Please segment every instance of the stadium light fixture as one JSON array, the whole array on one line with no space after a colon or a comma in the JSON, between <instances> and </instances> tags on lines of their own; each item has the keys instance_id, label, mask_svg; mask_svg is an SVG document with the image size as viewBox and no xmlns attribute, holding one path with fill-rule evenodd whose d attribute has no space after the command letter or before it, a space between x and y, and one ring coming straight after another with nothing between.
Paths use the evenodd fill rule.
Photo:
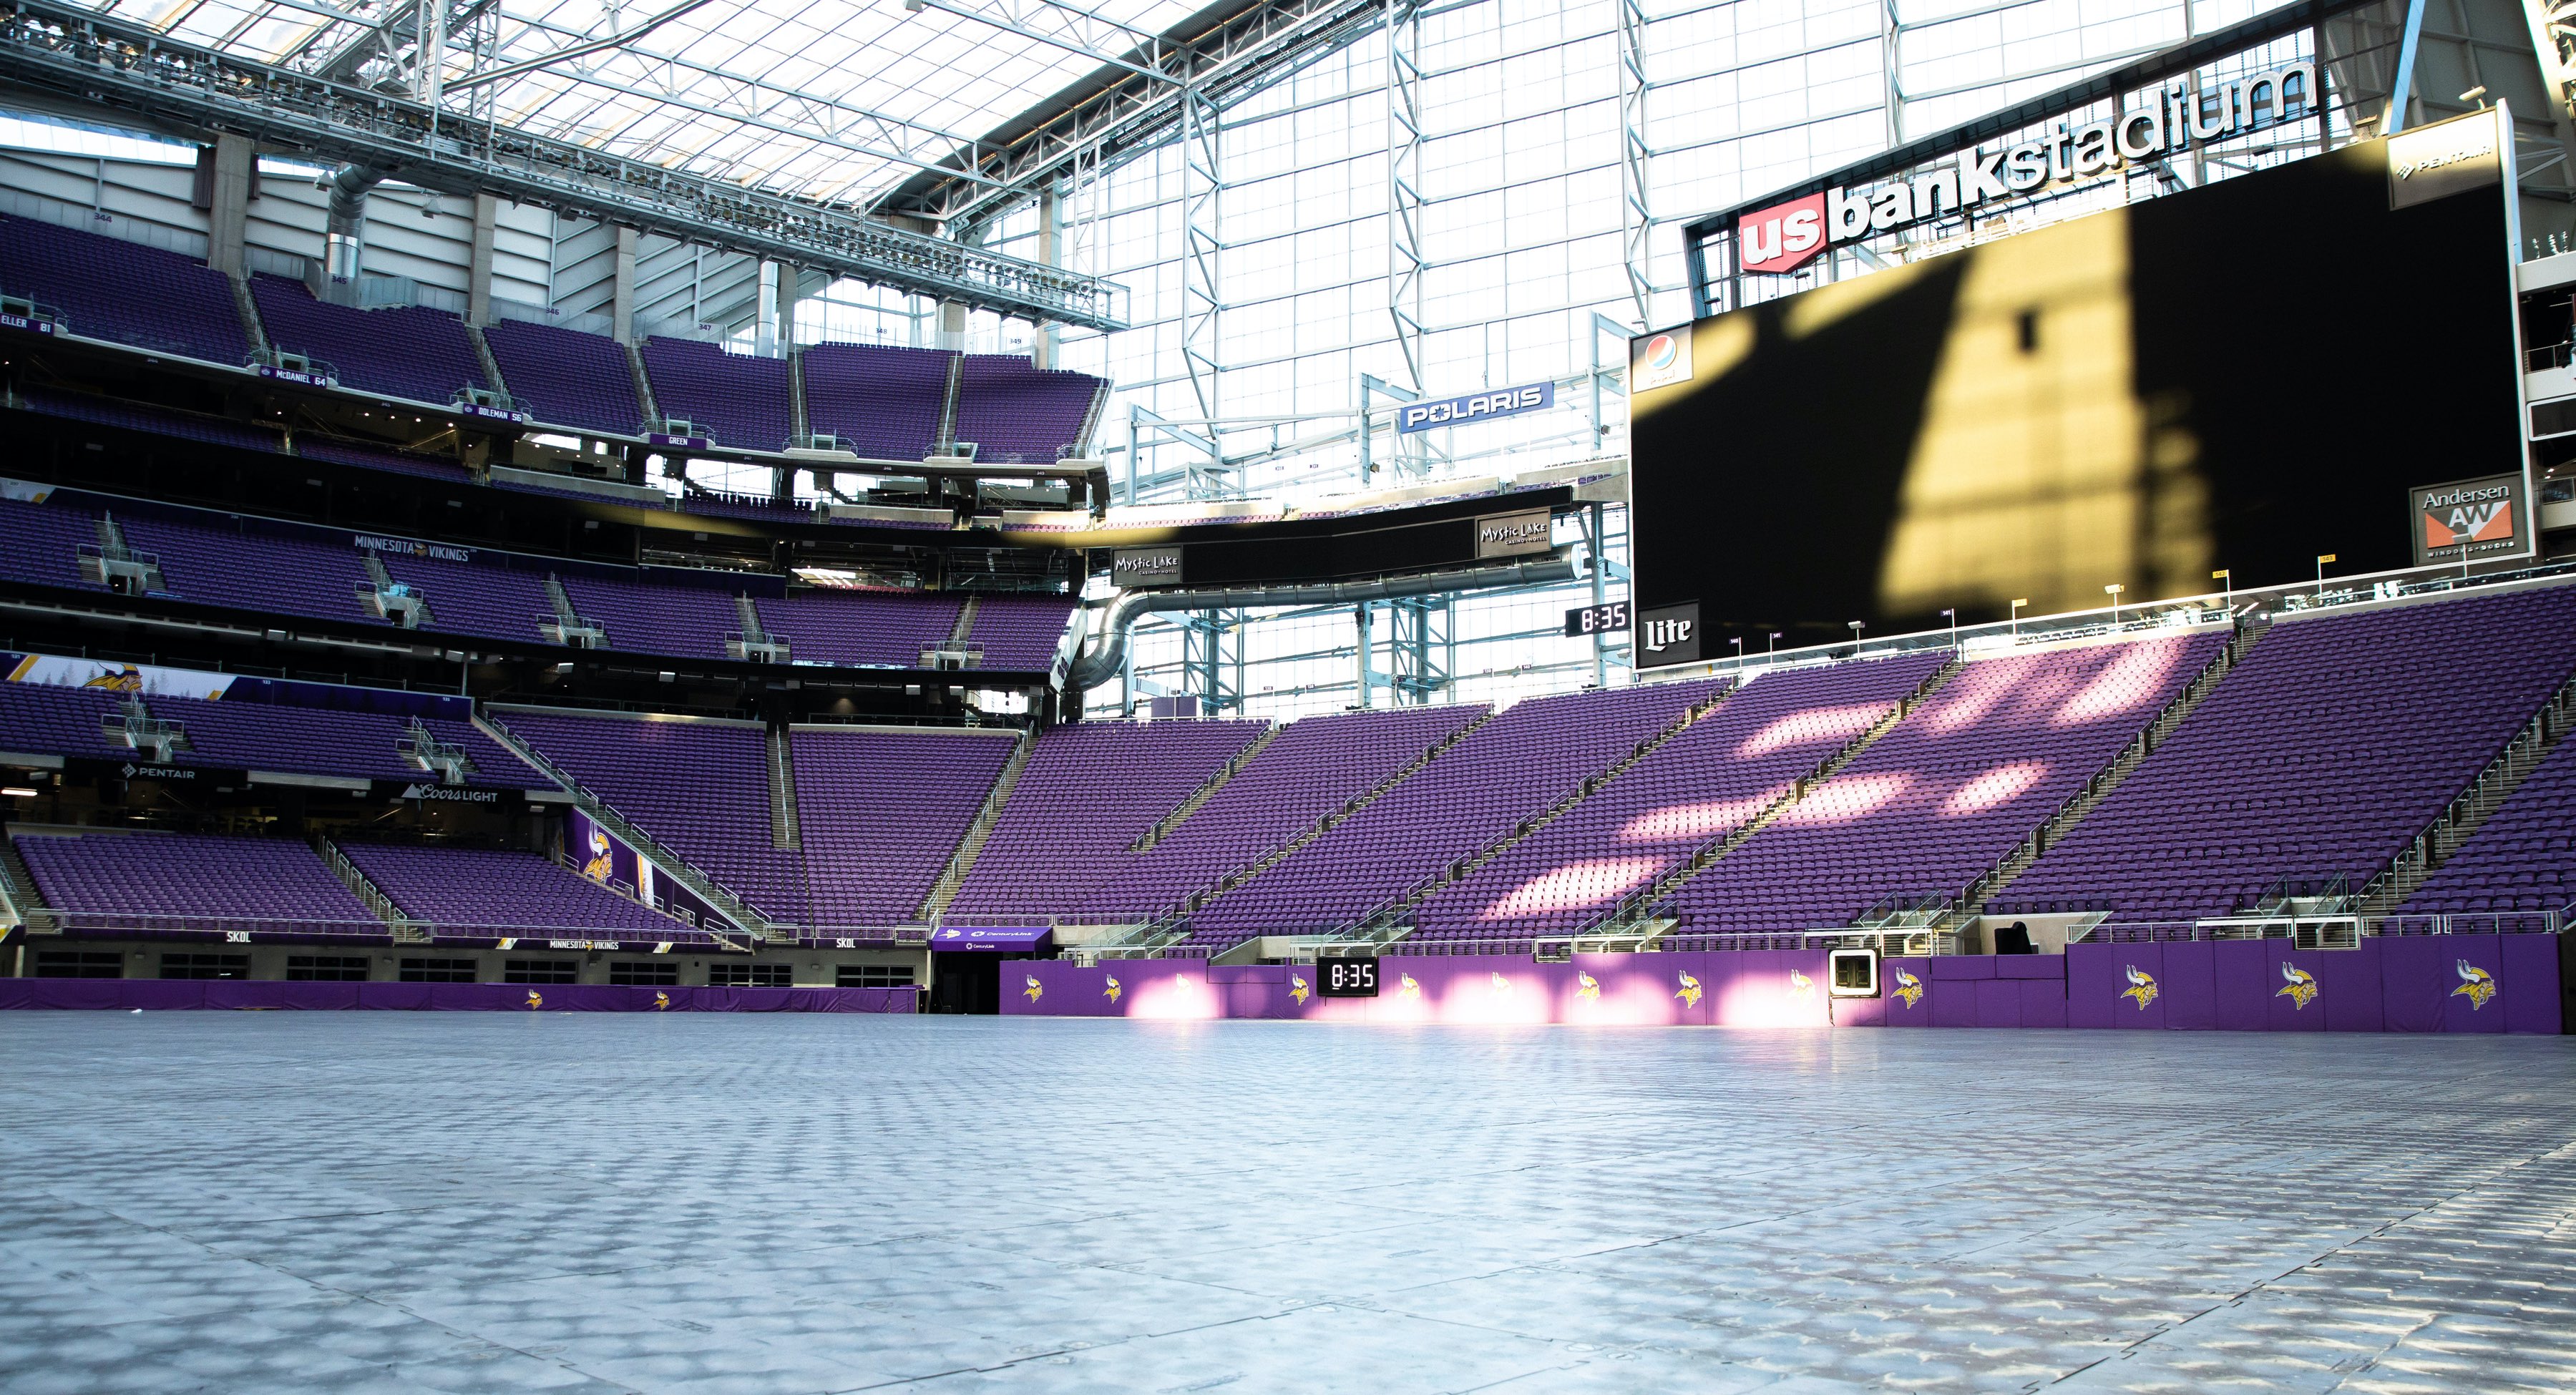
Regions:
<instances>
[{"instance_id":1,"label":"stadium light fixture","mask_svg":"<svg viewBox=\"0 0 2576 1395\"><path fill-rule=\"evenodd\" d=\"M2218 569L2211 572L2211 578L2222 581L2226 605L2232 616L2232 569Z\"/></svg>"},{"instance_id":2,"label":"stadium light fixture","mask_svg":"<svg viewBox=\"0 0 2576 1395\"><path fill-rule=\"evenodd\" d=\"M23 798L33 798L38 797L38 791L34 788L22 786L10 786L0 789L0 796Z\"/></svg>"},{"instance_id":3,"label":"stadium light fixture","mask_svg":"<svg viewBox=\"0 0 2576 1395\"><path fill-rule=\"evenodd\" d=\"M2018 611L2029 604L2028 598L2016 598L2010 601L2010 610L2009 615L2011 626L2011 636L2016 645L2018 636Z\"/></svg>"},{"instance_id":4,"label":"stadium light fixture","mask_svg":"<svg viewBox=\"0 0 2576 1395\"><path fill-rule=\"evenodd\" d=\"M2119 597L2125 590L2124 584L2112 583L2104 586L2104 593L2110 596L2114 627L2117 628L2120 622L2119 605Z\"/></svg>"},{"instance_id":5,"label":"stadium light fixture","mask_svg":"<svg viewBox=\"0 0 2576 1395\"><path fill-rule=\"evenodd\" d=\"M2315 599L2321 603L2323 571L2324 567L2338 559L2338 554L2329 553L2316 556L2316 584Z\"/></svg>"},{"instance_id":6,"label":"stadium light fixture","mask_svg":"<svg viewBox=\"0 0 2576 1395\"><path fill-rule=\"evenodd\" d=\"M1744 658L1744 640L1742 636L1734 636L1729 638L1735 649L1735 658L1740 671Z\"/></svg>"},{"instance_id":7,"label":"stadium light fixture","mask_svg":"<svg viewBox=\"0 0 2576 1395\"><path fill-rule=\"evenodd\" d=\"M1866 622L1858 620L1847 622L1847 627L1853 632L1856 656L1862 641Z\"/></svg>"},{"instance_id":8,"label":"stadium light fixture","mask_svg":"<svg viewBox=\"0 0 2576 1395\"><path fill-rule=\"evenodd\" d=\"M1782 632L1769 632L1766 644L1766 664L1776 661L1776 642L1783 637Z\"/></svg>"},{"instance_id":9,"label":"stadium light fixture","mask_svg":"<svg viewBox=\"0 0 2576 1395\"><path fill-rule=\"evenodd\" d=\"M1958 628L1957 617L1955 607L1938 612L1949 620L1951 647L1955 653L1958 648Z\"/></svg>"}]
</instances>

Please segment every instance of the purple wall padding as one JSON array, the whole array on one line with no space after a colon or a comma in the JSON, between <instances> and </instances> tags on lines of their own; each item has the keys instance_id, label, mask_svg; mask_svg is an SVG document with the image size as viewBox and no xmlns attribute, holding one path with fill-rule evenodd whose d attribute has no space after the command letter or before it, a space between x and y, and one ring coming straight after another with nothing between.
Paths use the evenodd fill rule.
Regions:
<instances>
[{"instance_id":1,"label":"purple wall padding","mask_svg":"<svg viewBox=\"0 0 2576 1395\"><path fill-rule=\"evenodd\" d=\"M2505 1012L2502 1030L2513 1033L2557 1034L2563 1031L2564 998L2559 985L2560 965L2558 936L2525 934L2496 937L2501 941L2501 966L2498 977L2506 987L2490 1005L2490 1010L2501 1005Z\"/></svg>"},{"instance_id":2,"label":"purple wall padding","mask_svg":"<svg viewBox=\"0 0 2576 1395\"><path fill-rule=\"evenodd\" d=\"M2216 1010L2216 942L2201 941L2164 945L2164 970L2158 1004L2164 1008L2164 1027L2176 1030L2214 1030L2218 1025Z\"/></svg>"},{"instance_id":3,"label":"purple wall padding","mask_svg":"<svg viewBox=\"0 0 2576 1395\"><path fill-rule=\"evenodd\" d=\"M916 1010L917 991L910 988L740 988L463 984L339 983L223 981L0 979L0 1009L184 1010L205 1009L316 1010L376 1009L452 1011L700 1011L910 1013Z\"/></svg>"}]
</instances>

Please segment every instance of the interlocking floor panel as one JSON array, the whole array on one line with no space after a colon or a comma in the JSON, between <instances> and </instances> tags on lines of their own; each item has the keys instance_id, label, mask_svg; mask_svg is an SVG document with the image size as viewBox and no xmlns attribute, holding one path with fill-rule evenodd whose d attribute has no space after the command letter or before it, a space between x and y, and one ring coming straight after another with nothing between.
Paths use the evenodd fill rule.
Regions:
<instances>
[{"instance_id":1,"label":"interlocking floor panel","mask_svg":"<svg viewBox=\"0 0 2576 1395\"><path fill-rule=\"evenodd\" d=\"M1227 1391L1774 1391L2565 1391L2576 1388L2576 1043L2562 1038L1376 1027L1088 1020L22 1012L0 1026L0 1391Z\"/></svg>"}]
</instances>

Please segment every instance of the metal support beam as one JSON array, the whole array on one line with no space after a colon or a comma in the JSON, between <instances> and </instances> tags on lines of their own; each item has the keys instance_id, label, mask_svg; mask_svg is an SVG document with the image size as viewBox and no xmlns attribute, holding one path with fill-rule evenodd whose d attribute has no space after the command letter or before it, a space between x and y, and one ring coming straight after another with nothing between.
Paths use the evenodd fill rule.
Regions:
<instances>
[{"instance_id":1,"label":"metal support beam","mask_svg":"<svg viewBox=\"0 0 2576 1395\"><path fill-rule=\"evenodd\" d=\"M1653 222L1650 193L1650 155L1647 104L1650 89L1645 69L1646 21L1643 0L1619 0L1618 62L1623 218L1623 256L1638 328L1650 328L1654 321L1649 265ZM1599 417L1596 394L1595 422Z\"/></svg>"},{"instance_id":2,"label":"metal support beam","mask_svg":"<svg viewBox=\"0 0 2576 1395\"><path fill-rule=\"evenodd\" d=\"M214 134L235 134L328 164L401 171L405 181L451 195L483 193L756 257L791 260L839 277L952 299L1018 319L1050 318L1101 329L1124 328L1113 284L892 227L850 208L692 174L515 129L499 121L474 122L414 101L344 86L164 36L147 26L106 16L66 0L17 0L0 15L0 81L160 126L174 121Z\"/></svg>"},{"instance_id":3,"label":"metal support beam","mask_svg":"<svg viewBox=\"0 0 2576 1395\"><path fill-rule=\"evenodd\" d=\"M1424 198L1422 192L1423 133L1422 76L1418 61L1419 12L1412 0L1386 0L1388 62L1386 83L1388 192L1387 235L1389 254L1387 297L1396 341L1415 394L1428 390L1424 371L1423 284L1427 263L1423 247Z\"/></svg>"},{"instance_id":4,"label":"metal support beam","mask_svg":"<svg viewBox=\"0 0 2576 1395\"><path fill-rule=\"evenodd\" d=\"M1221 278L1222 214L1221 134L1216 106L1194 86L1182 93L1180 127L1182 251L1181 355L1201 416L1219 417L1221 344L1219 316L1225 297Z\"/></svg>"},{"instance_id":5,"label":"metal support beam","mask_svg":"<svg viewBox=\"0 0 2576 1395\"><path fill-rule=\"evenodd\" d=\"M2413 76L2420 45L2425 0L2407 0L2406 15L2387 108L2381 124L2381 135L2394 135L2409 125L2409 107Z\"/></svg>"}]
</instances>

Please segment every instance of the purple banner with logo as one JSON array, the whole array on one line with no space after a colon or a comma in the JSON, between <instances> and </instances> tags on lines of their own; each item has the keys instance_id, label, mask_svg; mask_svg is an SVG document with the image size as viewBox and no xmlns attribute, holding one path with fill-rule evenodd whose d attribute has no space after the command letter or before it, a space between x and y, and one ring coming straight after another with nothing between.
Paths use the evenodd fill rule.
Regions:
<instances>
[{"instance_id":1,"label":"purple banner with logo","mask_svg":"<svg viewBox=\"0 0 2576 1395\"><path fill-rule=\"evenodd\" d=\"M736 923L677 878L666 874L640 851L579 808L567 808L564 829L566 863L583 876L673 916L687 924L725 935L746 934Z\"/></svg>"},{"instance_id":2,"label":"purple banner with logo","mask_svg":"<svg viewBox=\"0 0 2576 1395\"><path fill-rule=\"evenodd\" d=\"M0 979L0 1009L191 1010L209 1009L584 1012L819 1012L908 1014L916 1011L918 992L912 988L748 988L466 984L322 983L244 980L228 981Z\"/></svg>"},{"instance_id":3,"label":"purple banner with logo","mask_svg":"<svg viewBox=\"0 0 2576 1395\"><path fill-rule=\"evenodd\" d=\"M2100 1027L2296 1031L2499 1032L2557 1034L2562 1026L2556 937L2535 935L2372 936L2351 950L2300 950L2281 940L2073 945L2067 951L2067 1013L2073 1026Z\"/></svg>"}]
</instances>

